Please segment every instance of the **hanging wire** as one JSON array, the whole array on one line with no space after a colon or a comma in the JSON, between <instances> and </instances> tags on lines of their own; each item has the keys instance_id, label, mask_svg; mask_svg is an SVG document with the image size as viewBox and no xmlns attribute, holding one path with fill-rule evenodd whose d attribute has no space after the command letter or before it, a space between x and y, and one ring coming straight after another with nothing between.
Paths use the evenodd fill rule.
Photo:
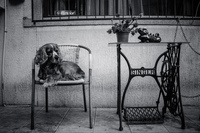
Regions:
<instances>
[{"instance_id":1,"label":"hanging wire","mask_svg":"<svg viewBox=\"0 0 200 133\"><path fill-rule=\"evenodd\" d=\"M198 52L192 47L187 38L182 27L182 26L180 22L180 18L177 18L176 22L177 20L177 24L174 38L174 43L175 41L178 29L178 25L179 27L180 25L181 31L183 34L184 38L189 46L192 50L194 52L199 55L200 55L200 52Z\"/></svg>"},{"instance_id":2,"label":"hanging wire","mask_svg":"<svg viewBox=\"0 0 200 133\"><path fill-rule=\"evenodd\" d=\"M177 34L178 28L179 25L181 29L181 31L183 34L184 38L189 46L192 50L194 52L198 55L200 55L200 53L195 50L190 44L185 34L181 24L180 22L180 18L177 18L176 22L177 20L176 32L175 30L174 41L175 42ZM181 95L182 97L187 98L193 98L200 97L200 94L196 94L198 95L191 96Z\"/></svg>"},{"instance_id":3,"label":"hanging wire","mask_svg":"<svg viewBox=\"0 0 200 133\"><path fill-rule=\"evenodd\" d=\"M181 95L182 97L187 98L193 98L200 97L200 94L193 96L189 96Z\"/></svg>"},{"instance_id":4,"label":"hanging wire","mask_svg":"<svg viewBox=\"0 0 200 133\"><path fill-rule=\"evenodd\" d=\"M200 55L200 53L195 50L188 41L185 34L183 29L180 23L180 27L184 37L187 42L189 46L193 51L194 52L198 55Z\"/></svg>"}]
</instances>

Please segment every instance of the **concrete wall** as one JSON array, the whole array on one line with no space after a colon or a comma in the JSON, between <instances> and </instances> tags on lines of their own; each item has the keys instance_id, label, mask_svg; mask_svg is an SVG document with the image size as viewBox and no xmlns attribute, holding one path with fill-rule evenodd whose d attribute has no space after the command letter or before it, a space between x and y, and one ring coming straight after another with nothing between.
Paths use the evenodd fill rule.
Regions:
<instances>
[{"instance_id":1,"label":"concrete wall","mask_svg":"<svg viewBox=\"0 0 200 133\"><path fill-rule=\"evenodd\" d=\"M8 5L8 29L6 49L5 72L5 102L8 104L30 104L31 100L31 67L32 59L34 58L36 49L42 45L49 42L59 43L70 42L76 43L87 46L92 50L93 58L92 96L93 104L96 107L116 107L117 89L116 91L117 83L117 75L116 48L107 46L109 42L116 42L116 35L110 35L105 32L110 28L110 25L82 26L64 26L42 27L23 28L23 17L31 18L31 1L25 1L24 3L17 5ZM193 95L200 94L200 78L199 71L200 57L191 50L187 44L182 46L181 55L181 78L181 89L183 95ZM130 88L127 95L126 105L154 105L157 98L159 89L151 77L140 78L133 79L130 85ZM166 50L166 47L162 46L141 46L143 47L136 46L131 47L124 47L123 50L130 59L132 67L153 67L155 60L162 52ZM65 89L61 87L51 88L49 93L50 105L55 106L82 106L82 90L75 87L71 88L69 87ZM160 33L163 41L173 41L176 27L175 25L146 25L150 32L154 33L156 32ZM200 30L200 26L183 26L187 38L191 43L195 50L200 51L200 39L199 35ZM36 94L37 105L44 105L44 89L41 87L37 87ZM183 98L183 104L198 105L200 104L198 96L197 98ZM122 86L124 86L127 80L127 67L122 59ZM179 28L176 41L185 41ZM129 41L139 41L136 34L135 36L130 36Z\"/></svg>"}]
</instances>

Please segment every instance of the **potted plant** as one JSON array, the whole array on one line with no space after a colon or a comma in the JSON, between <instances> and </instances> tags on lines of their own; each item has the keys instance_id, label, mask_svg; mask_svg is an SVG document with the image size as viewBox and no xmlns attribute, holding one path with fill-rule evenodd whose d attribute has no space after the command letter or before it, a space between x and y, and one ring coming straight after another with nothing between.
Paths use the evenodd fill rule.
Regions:
<instances>
[{"instance_id":1,"label":"potted plant","mask_svg":"<svg viewBox=\"0 0 200 133\"><path fill-rule=\"evenodd\" d=\"M137 22L137 18L133 17L135 18L127 19L123 19L118 21L120 22L113 24L113 19L112 22L113 26L106 32L109 34L113 33L117 35L117 41L120 42L128 42L128 38L130 33L133 35L135 35L135 32L136 34L138 29L137 28L138 24Z\"/></svg>"}]
</instances>

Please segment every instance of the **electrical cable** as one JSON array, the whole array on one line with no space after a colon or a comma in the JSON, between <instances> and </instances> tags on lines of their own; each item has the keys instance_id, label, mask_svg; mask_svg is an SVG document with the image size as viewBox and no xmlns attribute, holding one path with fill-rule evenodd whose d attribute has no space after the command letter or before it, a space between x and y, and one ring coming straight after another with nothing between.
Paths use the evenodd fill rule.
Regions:
<instances>
[{"instance_id":1,"label":"electrical cable","mask_svg":"<svg viewBox=\"0 0 200 133\"><path fill-rule=\"evenodd\" d=\"M189 96L181 95L182 97L187 98L193 98L200 97L200 94L193 96Z\"/></svg>"},{"instance_id":2,"label":"electrical cable","mask_svg":"<svg viewBox=\"0 0 200 133\"><path fill-rule=\"evenodd\" d=\"M180 18L177 18L176 22L177 20L177 24L174 38L174 43L175 41L178 29L178 26L180 26L182 34L183 34L184 38L189 46L192 50L194 52L199 55L200 55L200 52L198 52L192 47L187 38L182 27L181 23L180 22Z\"/></svg>"},{"instance_id":3,"label":"electrical cable","mask_svg":"<svg viewBox=\"0 0 200 133\"><path fill-rule=\"evenodd\" d=\"M195 50L190 44L185 34L181 24L180 21L180 20L178 17L176 21L177 21L177 24L174 38L174 43L175 41L178 29L178 25L179 27L180 25L181 31L183 34L184 38L189 46L192 50L194 52L198 55L200 55L200 53ZM187 98L193 98L200 97L200 94L196 94L198 95L191 96L181 95L182 97Z\"/></svg>"}]
</instances>

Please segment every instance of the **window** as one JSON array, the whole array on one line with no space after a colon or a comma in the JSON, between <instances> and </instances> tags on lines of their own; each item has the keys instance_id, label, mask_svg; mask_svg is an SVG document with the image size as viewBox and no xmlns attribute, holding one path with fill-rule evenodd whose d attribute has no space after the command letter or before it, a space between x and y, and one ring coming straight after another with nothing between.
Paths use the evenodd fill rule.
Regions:
<instances>
[{"instance_id":1,"label":"window","mask_svg":"<svg viewBox=\"0 0 200 133\"><path fill-rule=\"evenodd\" d=\"M32 12L33 10L32 17L33 21L37 22L38 21L50 21L73 20L87 20L108 19L115 18L116 15L119 14L124 17L128 17L137 16L142 14L144 18L169 18L178 16L184 18L200 18L200 9L199 11L200 4L200 0L32 0Z\"/></svg>"},{"instance_id":2,"label":"window","mask_svg":"<svg viewBox=\"0 0 200 133\"><path fill-rule=\"evenodd\" d=\"M44 0L43 3L43 8L44 6L43 12L43 16L46 17L54 16L58 16L61 15L59 16L75 15L81 15L85 14L83 8L85 7L84 3L85 5L85 0L80 1L76 0Z\"/></svg>"}]
</instances>

